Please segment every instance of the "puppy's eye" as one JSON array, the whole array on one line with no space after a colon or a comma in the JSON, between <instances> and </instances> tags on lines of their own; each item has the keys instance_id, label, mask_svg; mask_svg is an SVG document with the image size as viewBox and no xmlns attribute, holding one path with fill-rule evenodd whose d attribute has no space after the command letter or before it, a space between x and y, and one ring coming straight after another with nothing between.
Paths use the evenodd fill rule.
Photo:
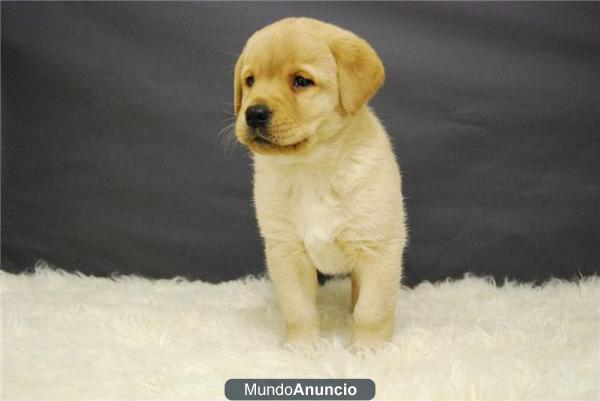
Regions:
<instances>
[{"instance_id":1,"label":"puppy's eye","mask_svg":"<svg viewBox=\"0 0 600 401\"><path fill-rule=\"evenodd\" d=\"M250 77L247 77L245 81L246 81L247 86L251 87L254 83L254 77L252 76L248 76Z\"/></svg>"},{"instance_id":2,"label":"puppy's eye","mask_svg":"<svg viewBox=\"0 0 600 401\"><path fill-rule=\"evenodd\" d=\"M311 80L302 76L298 76L300 75L296 76L295 75L293 83L294 87L305 87L309 86L314 85L314 81Z\"/></svg>"}]
</instances>

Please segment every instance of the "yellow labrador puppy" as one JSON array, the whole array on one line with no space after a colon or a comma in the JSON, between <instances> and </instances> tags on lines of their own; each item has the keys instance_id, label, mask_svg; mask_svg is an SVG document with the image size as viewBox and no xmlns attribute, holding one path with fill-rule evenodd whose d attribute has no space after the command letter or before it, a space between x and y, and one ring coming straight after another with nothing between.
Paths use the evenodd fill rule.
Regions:
<instances>
[{"instance_id":1,"label":"yellow labrador puppy","mask_svg":"<svg viewBox=\"0 0 600 401\"><path fill-rule=\"evenodd\" d=\"M307 18L287 18L261 29L248 40L235 66L234 97L237 139L252 151L254 162L254 197L260 231L265 243L267 268L274 283L287 330L287 340L291 342L312 343L318 338L319 330L317 306L317 270L327 274L352 274L353 329L352 344L371 347L392 338L396 301L402 270L402 257L407 238L399 169L386 130L366 104L384 82L384 68L377 54L367 42L350 32L333 25Z\"/></svg>"}]
</instances>

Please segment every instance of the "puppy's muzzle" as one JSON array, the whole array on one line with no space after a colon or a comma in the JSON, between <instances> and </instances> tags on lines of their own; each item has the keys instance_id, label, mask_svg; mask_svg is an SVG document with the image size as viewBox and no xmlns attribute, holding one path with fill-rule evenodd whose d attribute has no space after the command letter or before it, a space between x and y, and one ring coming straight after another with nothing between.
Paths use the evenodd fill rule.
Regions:
<instances>
[{"instance_id":1,"label":"puppy's muzzle","mask_svg":"<svg viewBox=\"0 0 600 401\"><path fill-rule=\"evenodd\" d=\"M264 128L267 124L269 122L272 112L266 105L254 105L250 106L246 109L245 116L247 125L252 128Z\"/></svg>"}]
</instances>

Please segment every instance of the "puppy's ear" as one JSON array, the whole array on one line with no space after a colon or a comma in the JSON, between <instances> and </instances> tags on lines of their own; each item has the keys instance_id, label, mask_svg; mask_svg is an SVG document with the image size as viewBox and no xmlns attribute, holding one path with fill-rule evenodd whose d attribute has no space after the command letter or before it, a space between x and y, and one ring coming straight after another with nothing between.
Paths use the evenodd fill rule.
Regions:
<instances>
[{"instance_id":1,"label":"puppy's ear","mask_svg":"<svg viewBox=\"0 0 600 401\"><path fill-rule=\"evenodd\" d=\"M341 103L345 111L351 114L355 113L374 96L385 80L385 72L383 64L373 48L364 40L350 32L344 31L332 39L329 46L338 66L338 79Z\"/></svg>"},{"instance_id":2,"label":"puppy's ear","mask_svg":"<svg viewBox=\"0 0 600 401\"><path fill-rule=\"evenodd\" d=\"M242 99L241 66L242 68L243 52L238 58L235 66L234 75L234 103L233 101L234 107L234 114L237 115L241 107Z\"/></svg>"}]
</instances>

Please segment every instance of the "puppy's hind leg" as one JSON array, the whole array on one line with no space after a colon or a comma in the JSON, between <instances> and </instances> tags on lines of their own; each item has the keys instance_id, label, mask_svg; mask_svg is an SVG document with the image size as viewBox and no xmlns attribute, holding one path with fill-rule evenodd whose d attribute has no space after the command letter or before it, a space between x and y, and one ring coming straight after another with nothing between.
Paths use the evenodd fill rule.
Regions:
<instances>
[{"instance_id":1,"label":"puppy's hind leg","mask_svg":"<svg viewBox=\"0 0 600 401\"><path fill-rule=\"evenodd\" d=\"M317 306L317 297L318 283L316 270L309 258L302 243L298 242L266 240L266 252L267 266L272 280L275 286L278 300L286 326L286 342L310 344L315 342L318 337L319 329Z\"/></svg>"}]
</instances>

